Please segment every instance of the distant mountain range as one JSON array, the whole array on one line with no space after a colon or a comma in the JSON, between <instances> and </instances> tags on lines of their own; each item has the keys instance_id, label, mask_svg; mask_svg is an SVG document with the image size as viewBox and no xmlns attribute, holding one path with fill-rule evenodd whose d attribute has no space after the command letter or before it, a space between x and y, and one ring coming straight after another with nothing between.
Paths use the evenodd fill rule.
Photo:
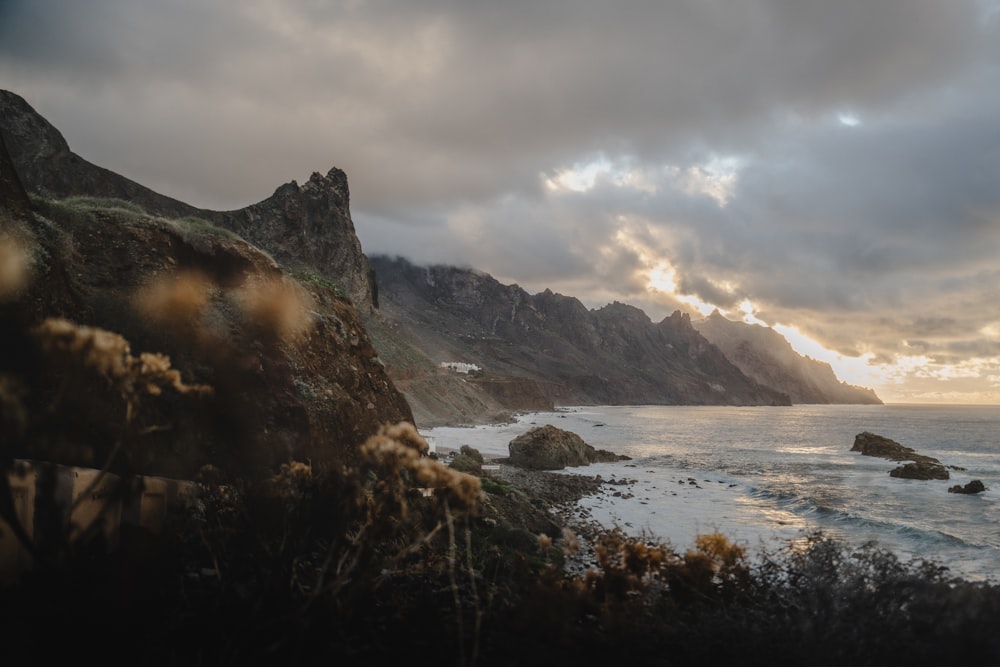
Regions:
<instances>
[{"instance_id":1,"label":"distant mountain range","mask_svg":"<svg viewBox=\"0 0 1000 667\"><path fill-rule=\"evenodd\" d=\"M38 202L80 197L104 199L85 203L95 223L115 244L84 244L79 220L54 221L63 245L75 238L90 254L65 255L74 265L47 277L60 299L35 313L62 315L116 330L109 292L75 284L96 272L119 270L119 276L102 276L119 300L150 278L139 265L195 266L226 289L235 288L255 273L273 271L304 284L322 306L313 314L334 337L313 340L319 356L306 349L284 351L279 363L292 371L282 381L285 403L323 420L341 420L334 430L358 435L377 421L411 414L418 426L494 421L520 410L550 409L561 404L786 405L794 403L881 403L873 391L840 383L829 366L797 354L774 330L732 322L717 314L699 320L679 311L655 324L641 309L618 302L591 311L577 299L547 291L533 295L474 270L445 266L419 267L400 257L366 257L351 221L347 175L336 167L301 184L291 181L257 204L233 211L209 211L172 199L86 160L71 151L60 133L15 93L0 90L0 131L10 159L5 175L14 193L20 186ZM39 237L53 233L24 200L10 195L4 203ZM345 333L345 315L330 314L332 294L348 299L365 330L361 336ZM348 383L333 380L327 396L345 395L343 420L335 415L339 407L302 388L320 385L324 367ZM153 225L165 256L156 259L154 247L136 245L136 230ZM128 318L121 323L137 340L157 338ZM126 202L139 212L115 228L122 209L116 202ZM246 251L218 233L224 231L248 245ZM362 419L362 429L351 428L349 419ZM180 347L173 354L182 361L186 354ZM398 395L404 396L410 410L399 404Z\"/></svg>"},{"instance_id":2,"label":"distant mountain range","mask_svg":"<svg viewBox=\"0 0 1000 667\"><path fill-rule=\"evenodd\" d=\"M639 308L617 302L598 309L587 309L578 299L546 291L532 296L516 285L503 285L486 273L450 266L417 266L400 257L374 256L369 259L375 272L380 309L370 317L369 329L392 378L411 401L415 414L429 422L454 421L470 403L496 410L544 409L556 405L612 404L787 405L794 403L882 403L872 391L839 382L830 366L797 354L783 337L772 329L728 321L718 313L697 321L679 310L656 324ZM425 404L420 395L438 395L433 404ZM460 405L449 406L443 397L459 397Z\"/></svg>"}]
</instances>

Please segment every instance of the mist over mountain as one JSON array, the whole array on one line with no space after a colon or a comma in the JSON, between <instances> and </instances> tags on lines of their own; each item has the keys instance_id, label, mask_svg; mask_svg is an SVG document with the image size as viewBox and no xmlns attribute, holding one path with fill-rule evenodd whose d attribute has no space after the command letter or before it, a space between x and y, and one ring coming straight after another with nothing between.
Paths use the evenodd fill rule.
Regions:
<instances>
[{"instance_id":1,"label":"mist over mountain","mask_svg":"<svg viewBox=\"0 0 1000 667\"><path fill-rule=\"evenodd\" d=\"M787 393L794 404L883 404L873 390L848 384L839 380L829 364L798 354L781 334L768 327L729 320L716 310L707 317L693 320L692 325L718 348L747 375L766 385Z\"/></svg>"}]
</instances>

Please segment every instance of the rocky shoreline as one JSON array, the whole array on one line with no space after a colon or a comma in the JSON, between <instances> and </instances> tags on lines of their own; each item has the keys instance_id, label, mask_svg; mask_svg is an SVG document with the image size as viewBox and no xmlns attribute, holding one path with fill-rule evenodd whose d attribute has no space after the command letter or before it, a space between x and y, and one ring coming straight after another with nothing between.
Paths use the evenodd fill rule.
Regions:
<instances>
[{"instance_id":1,"label":"rocky shoreline","mask_svg":"<svg viewBox=\"0 0 1000 667\"><path fill-rule=\"evenodd\" d=\"M580 500L599 493L608 481L598 476L531 470L504 463L498 459L487 462L481 478L484 498L480 520L509 529L531 533L540 540L549 539L565 553L564 570L568 573L581 575L596 564L594 547L609 530L588 516L579 505ZM500 495L497 491L497 481L501 488L513 489L512 493Z\"/></svg>"}]
</instances>

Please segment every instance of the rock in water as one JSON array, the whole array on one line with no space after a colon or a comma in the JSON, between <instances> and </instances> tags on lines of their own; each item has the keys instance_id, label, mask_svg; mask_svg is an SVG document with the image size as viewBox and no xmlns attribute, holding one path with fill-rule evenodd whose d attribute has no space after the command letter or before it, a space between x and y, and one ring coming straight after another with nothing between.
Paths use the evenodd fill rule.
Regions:
<instances>
[{"instance_id":1,"label":"rock in water","mask_svg":"<svg viewBox=\"0 0 1000 667\"><path fill-rule=\"evenodd\" d=\"M946 468L939 464L922 461L920 462L907 463L890 471L890 476L898 478L924 480L940 479L947 480L950 476Z\"/></svg>"},{"instance_id":2,"label":"rock in water","mask_svg":"<svg viewBox=\"0 0 1000 667\"><path fill-rule=\"evenodd\" d=\"M889 438L865 431L857 435L850 451L857 451L863 455L883 458L894 461L909 461L940 464L937 459L916 453L912 448L906 447Z\"/></svg>"},{"instance_id":3,"label":"rock in water","mask_svg":"<svg viewBox=\"0 0 1000 667\"><path fill-rule=\"evenodd\" d=\"M624 460L630 457L615 454L605 450L598 450L584 442L577 434L549 425L534 428L510 441L509 446L509 462L513 465L535 470L559 470L566 467L585 466L591 463Z\"/></svg>"},{"instance_id":4,"label":"rock in water","mask_svg":"<svg viewBox=\"0 0 1000 667\"><path fill-rule=\"evenodd\" d=\"M953 486L948 489L949 493L967 494L970 495L977 494L985 491L986 488L981 480L973 480L964 486L958 485Z\"/></svg>"}]
</instances>

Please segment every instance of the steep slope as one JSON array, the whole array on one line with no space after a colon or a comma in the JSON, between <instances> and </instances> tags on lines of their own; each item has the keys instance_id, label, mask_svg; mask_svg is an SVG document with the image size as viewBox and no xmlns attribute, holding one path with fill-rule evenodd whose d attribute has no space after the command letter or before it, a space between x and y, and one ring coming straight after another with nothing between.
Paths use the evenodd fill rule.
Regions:
<instances>
[{"instance_id":1,"label":"steep slope","mask_svg":"<svg viewBox=\"0 0 1000 667\"><path fill-rule=\"evenodd\" d=\"M839 381L830 365L798 354L785 338L771 328L728 320L716 310L707 317L693 322L694 327L721 350L736 365L746 374L761 383L788 393L793 403L810 404L882 404L882 400L870 389L855 386Z\"/></svg>"},{"instance_id":2,"label":"steep slope","mask_svg":"<svg viewBox=\"0 0 1000 667\"><path fill-rule=\"evenodd\" d=\"M520 383L513 395L522 398L537 397L556 405L608 404L786 405L789 397L748 378L692 327L689 316L678 313L655 324L639 309L617 302L596 310L588 310L579 300L546 291L532 296L516 285L503 285L487 274L448 266L417 267L403 258L372 257L381 305L378 316L434 364L467 364L476 369L463 379L512 408L499 391L489 391L506 383Z\"/></svg>"},{"instance_id":3,"label":"steep slope","mask_svg":"<svg viewBox=\"0 0 1000 667\"><path fill-rule=\"evenodd\" d=\"M125 177L91 163L71 151L61 133L19 96L9 91L0 90L0 126L19 177L28 193L50 200L78 196L113 198L131 202L150 214L170 218L194 217L233 231L268 253L288 269L301 273L314 273L336 284L363 314L373 307L371 269L363 253L350 216L348 182L343 171L332 167L325 176L315 172L302 187L293 180L277 188L272 196L248 207L232 211L215 211L197 208L158 193Z\"/></svg>"},{"instance_id":4,"label":"steep slope","mask_svg":"<svg viewBox=\"0 0 1000 667\"><path fill-rule=\"evenodd\" d=\"M48 122L19 105L17 96L3 92L0 133L0 253L5 254L0 283L0 417L5 456L41 458L74 465L100 466L109 459L133 472L190 478L207 463L240 475L266 474L291 458L321 464L351 460L357 447L383 423L414 419L408 404L385 372L356 308L328 280L312 272L292 274L264 251L185 206L75 157ZM340 212L309 233L319 237L341 224L338 234L360 247L346 221L346 182L336 173L286 195L285 203L314 198L323 205L295 219L322 215L327 205ZM280 226L263 206L244 211L245 219ZM177 371L177 383L160 386L140 378L170 378ZM19 140L17 157L6 152L6 140L13 135ZM209 392L181 392L182 385L210 387ZM51 317L68 323L38 327ZM30 176L21 188L20 169ZM68 193L88 196L63 199Z\"/></svg>"}]
</instances>

